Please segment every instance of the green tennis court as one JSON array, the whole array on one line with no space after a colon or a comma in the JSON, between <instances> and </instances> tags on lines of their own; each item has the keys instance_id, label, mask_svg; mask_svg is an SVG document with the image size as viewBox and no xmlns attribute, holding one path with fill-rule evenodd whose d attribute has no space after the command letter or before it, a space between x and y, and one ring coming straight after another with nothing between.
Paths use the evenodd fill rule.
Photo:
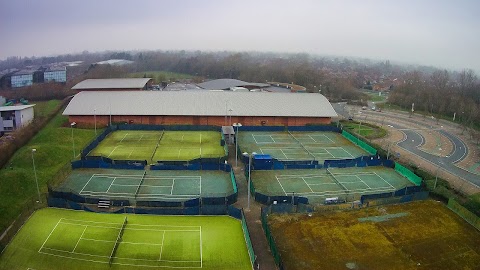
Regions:
<instances>
[{"instance_id":1,"label":"green tennis court","mask_svg":"<svg viewBox=\"0 0 480 270\"><path fill-rule=\"evenodd\" d=\"M268 154L279 160L317 160L320 162L327 160L350 159L369 154L364 150L354 145L340 134L333 132L239 132L239 146L242 151L251 152L255 152L261 154Z\"/></svg>"},{"instance_id":2,"label":"green tennis court","mask_svg":"<svg viewBox=\"0 0 480 270\"><path fill-rule=\"evenodd\" d=\"M155 131L119 130L111 133L94 149L87 155L92 156L101 156L116 160L145 160L150 163L160 161L187 161L199 158L219 158L225 156L225 151L221 143L221 133L213 131Z\"/></svg>"},{"instance_id":3,"label":"green tennis court","mask_svg":"<svg viewBox=\"0 0 480 270\"><path fill-rule=\"evenodd\" d=\"M390 168L380 167L366 167L362 168L344 168L340 169L336 168L322 169L292 170L252 171L252 179L256 192L269 196L290 196L293 194L300 196L307 197L311 203L323 203L327 197L338 197L350 201L359 199L362 194L373 194L391 192L409 186L413 186L412 183Z\"/></svg>"},{"instance_id":4,"label":"green tennis court","mask_svg":"<svg viewBox=\"0 0 480 270\"><path fill-rule=\"evenodd\" d=\"M133 200L172 200L179 201L202 197L223 197L234 193L234 184L233 173L221 171L200 171L158 170L142 171L102 169L76 169L72 173L58 189L61 191L72 191L80 195L88 197L105 198L113 199L117 198Z\"/></svg>"},{"instance_id":5,"label":"green tennis court","mask_svg":"<svg viewBox=\"0 0 480 270\"><path fill-rule=\"evenodd\" d=\"M46 208L35 212L0 256L0 269L41 269L169 269L252 269L243 232L241 222L233 218L225 216L167 216L102 214L60 209Z\"/></svg>"}]
</instances>

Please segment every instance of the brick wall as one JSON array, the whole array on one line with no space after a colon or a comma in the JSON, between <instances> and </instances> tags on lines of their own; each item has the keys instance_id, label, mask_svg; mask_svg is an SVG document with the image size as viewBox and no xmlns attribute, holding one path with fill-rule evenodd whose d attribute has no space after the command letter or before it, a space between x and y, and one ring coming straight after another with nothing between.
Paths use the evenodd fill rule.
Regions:
<instances>
[{"instance_id":1,"label":"brick wall","mask_svg":"<svg viewBox=\"0 0 480 270\"><path fill-rule=\"evenodd\" d=\"M134 124L168 125L206 125L221 126L225 125L225 117L221 116L132 116L112 115L112 123L124 122ZM241 117L233 116L227 118L227 125L238 122L245 126L303 126L307 124L328 124L331 122L331 118L313 117L261 117L249 116ZM81 127L92 127L94 124L94 116L69 116L69 122L76 122ZM97 127L108 125L110 116L96 116Z\"/></svg>"}]
</instances>

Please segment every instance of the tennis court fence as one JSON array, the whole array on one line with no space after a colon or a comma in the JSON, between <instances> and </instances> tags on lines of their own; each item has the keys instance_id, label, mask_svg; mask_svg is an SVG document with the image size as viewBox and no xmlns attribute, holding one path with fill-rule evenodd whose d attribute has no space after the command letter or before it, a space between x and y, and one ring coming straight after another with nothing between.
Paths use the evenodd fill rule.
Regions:
<instances>
[{"instance_id":1,"label":"tennis court fence","mask_svg":"<svg viewBox=\"0 0 480 270\"><path fill-rule=\"evenodd\" d=\"M479 217L464 207L454 200L454 199L450 198L447 207L450 209L470 224L480 231L480 217Z\"/></svg>"}]
</instances>

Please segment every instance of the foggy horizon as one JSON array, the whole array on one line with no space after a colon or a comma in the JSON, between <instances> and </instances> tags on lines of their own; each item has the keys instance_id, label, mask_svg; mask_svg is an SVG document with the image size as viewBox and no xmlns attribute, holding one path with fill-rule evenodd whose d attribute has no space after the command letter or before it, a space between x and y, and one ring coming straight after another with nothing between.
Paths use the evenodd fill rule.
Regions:
<instances>
[{"instance_id":1,"label":"foggy horizon","mask_svg":"<svg viewBox=\"0 0 480 270\"><path fill-rule=\"evenodd\" d=\"M121 51L163 50L255 52L292 53L307 53L311 55L369 59L382 61L389 60L393 63L419 65L458 70L472 69L480 73L480 56L475 52L480 46L480 37L476 34L480 19L476 15L480 7L480 3L473 1L405 1L399 2L371 1L266 1L256 2L251 0L239 2L207 1L155 1L151 0L134 2L109 0L97 2L92 1L66 2L58 0L29 1L0 2L0 33L3 38L0 60L11 56L38 57L88 52Z\"/></svg>"}]
</instances>

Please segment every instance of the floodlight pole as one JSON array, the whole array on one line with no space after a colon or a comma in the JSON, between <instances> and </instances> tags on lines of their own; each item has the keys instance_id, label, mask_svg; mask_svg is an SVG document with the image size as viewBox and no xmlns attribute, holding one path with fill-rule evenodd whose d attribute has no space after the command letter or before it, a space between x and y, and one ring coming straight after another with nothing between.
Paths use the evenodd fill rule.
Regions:
<instances>
[{"instance_id":1,"label":"floodlight pole","mask_svg":"<svg viewBox=\"0 0 480 270\"><path fill-rule=\"evenodd\" d=\"M250 153L251 154L246 153L249 155L249 159L248 176L248 186L247 188L248 192L247 207L247 211L250 211L250 204L251 190L250 185L251 187L251 169L252 157L257 154L254 152Z\"/></svg>"},{"instance_id":2,"label":"floodlight pole","mask_svg":"<svg viewBox=\"0 0 480 270\"><path fill-rule=\"evenodd\" d=\"M250 189L251 181L251 166L252 154L249 154L249 160L248 177L248 181L247 188L248 192L247 203L247 209L249 212L250 208L250 199L251 193Z\"/></svg>"},{"instance_id":3,"label":"floodlight pole","mask_svg":"<svg viewBox=\"0 0 480 270\"><path fill-rule=\"evenodd\" d=\"M72 143L73 157L74 160L75 158L75 148L74 139L73 128L76 124L76 122L74 122L70 124L71 126Z\"/></svg>"},{"instance_id":4,"label":"floodlight pole","mask_svg":"<svg viewBox=\"0 0 480 270\"><path fill-rule=\"evenodd\" d=\"M94 123L95 135L97 135L97 128L96 113L96 109L94 109Z\"/></svg>"},{"instance_id":5,"label":"floodlight pole","mask_svg":"<svg viewBox=\"0 0 480 270\"><path fill-rule=\"evenodd\" d=\"M35 180L37 189L38 196L38 200L41 204L41 198L39 188L38 180L36 170L34 158L34 154L36 151L36 149L32 149L31 151L32 155L32 161L34 173Z\"/></svg>"},{"instance_id":6,"label":"floodlight pole","mask_svg":"<svg viewBox=\"0 0 480 270\"><path fill-rule=\"evenodd\" d=\"M240 123L233 123L233 126L236 127L235 138L235 167L238 167L238 128L242 126L242 124Z\"/></svg>"}]
</instances>

